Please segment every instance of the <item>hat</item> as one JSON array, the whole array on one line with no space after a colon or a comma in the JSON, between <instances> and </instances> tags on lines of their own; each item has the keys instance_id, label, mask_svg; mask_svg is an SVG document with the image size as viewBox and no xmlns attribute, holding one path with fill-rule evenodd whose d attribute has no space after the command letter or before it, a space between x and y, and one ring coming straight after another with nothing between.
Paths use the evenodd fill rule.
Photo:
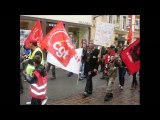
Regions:
<instances>
[{"instance_id":1,"label":"hat","mask_svg":"<svg viewBox=\"0 0 160 120\"><path fill-rule=\"evenodd\" d=\"M37 40L36 39L32 39L31 38L30 43L37 43Z\"/></svg>"}]
</instances>

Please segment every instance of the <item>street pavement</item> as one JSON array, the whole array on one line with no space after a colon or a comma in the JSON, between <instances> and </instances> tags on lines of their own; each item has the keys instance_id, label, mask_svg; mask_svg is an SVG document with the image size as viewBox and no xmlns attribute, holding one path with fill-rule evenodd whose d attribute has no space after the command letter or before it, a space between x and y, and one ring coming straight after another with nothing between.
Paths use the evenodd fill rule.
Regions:
<instances>
[{"instance_id":1,"label":"street pavement","mask_svg":"<svg viewBox=\"0 0 160 120\"><path fill-rule=\"evenodd\" d=\"M132 75L129 76L126 72L125 79L126 77L124 88L124 90L120 90L118 86L119 85L119 81L118 77L116 78L113 91L113 99L110 101L104 101L104 97L106 93L105 94L106 88L106 80L103 80L99 79L102 75L102 73L97 73L99 74L94 77L93 78L93 94L90 96L86 98L82 98L82 94L84 90L86 81L85 79L81 81L78 81L78 85L77 83L77 79L78 77L75 73L73 76L69 77L67 76L68 72L59 68L56 68L56 79L54 80L48 80L48 87L47 94L48 98L47 105L140 105L140 89L139 85L136 89L131 90ZM20 95L20 105L25 105L25 103L31 100L31 98L29 94L29 83L23 81L24 89L24 93ZM51 76L51 71L50 69L49 76L50 78ZM137 73L137 78L139 81L139 77Z\"/></svg>"}]
</instances>

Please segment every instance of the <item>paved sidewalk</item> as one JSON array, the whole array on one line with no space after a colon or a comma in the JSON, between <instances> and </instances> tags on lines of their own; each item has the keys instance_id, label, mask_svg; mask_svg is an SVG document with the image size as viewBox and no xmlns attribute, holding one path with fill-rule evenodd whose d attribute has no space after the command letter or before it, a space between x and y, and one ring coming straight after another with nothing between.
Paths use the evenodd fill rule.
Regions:
<instances>
[{"instance_id":1,"label":"paved sidewalk","mask_svg":"<svg viewBox=\"0 0 160 120\"><path fill-rule=\"evenodd\" d=\"M106 88L106 86L105 85L101 86L98 88L94 90L92 95L86 98L82 98L82 97L81 93L80 93L76 95L67 97L63 99L52 100L50 99L48 100L47 105L140 105L140 95L139 88L138 86L135 90L135 87L132 91L130 88L131 86L132 76L126 76L125 87L124 85L124 90L120 90L118 87L118 78L115 80L113 96L113 99L109 101L104 101L104 97L106 93L105 94Z\"/></svg>"}]
</instances>

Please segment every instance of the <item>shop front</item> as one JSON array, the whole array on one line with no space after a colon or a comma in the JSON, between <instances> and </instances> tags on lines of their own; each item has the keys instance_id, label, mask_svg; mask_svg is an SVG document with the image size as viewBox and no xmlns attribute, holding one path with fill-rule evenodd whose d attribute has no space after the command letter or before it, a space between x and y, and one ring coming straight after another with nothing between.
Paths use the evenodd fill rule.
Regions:
<instances>
[{"instance_id":1,"label":"shop front","mask_svg":"<svg viewBox=\"0 0 160 120\"><path fill-rule=\"evenodd\" d=\"M81 47L81 43L82 39L86 39L88 44L90 37L90 25L83 24L79 23L81 24L71 22L67 22L62 20L64 24L64 26L67 32L75 47L76 48L77 48ZM52 20L48 19L40 18L25 16L20 16L20 30L23 31L31 31L35 23L39 18L41 22L41 24L43 35L43 36L47 36L45 35L57 24L58 20ZM21 42L22 44L22 39Z\"/></svg>"}]
</instances>

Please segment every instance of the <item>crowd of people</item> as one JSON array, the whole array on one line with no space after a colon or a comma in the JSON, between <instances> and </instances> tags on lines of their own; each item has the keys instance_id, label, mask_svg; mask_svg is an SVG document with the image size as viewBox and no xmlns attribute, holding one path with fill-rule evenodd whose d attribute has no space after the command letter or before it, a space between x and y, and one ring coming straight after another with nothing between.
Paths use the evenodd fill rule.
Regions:
<instances>
[{"instance_id":1,"label":"crowd of people","mask_svg":"<svg viewBox=\"0 0 160 120\"><path fill-rule=\"evenodd\" d=\"M105 48L103 45L99 50L94 44L92 39L87 46L87 40L83 38L82 43L83 52L81 62L80 76L79 79L81 81L85 79L86 79L86 84L84 88L84 93L83 91L82 96L83 98L87 97L91 95L93 91L93 87L92 78L98 74L98 72L102 72L102 77L99 79L106 80L106 94L104 97L104 101L112 100L113 96L113 88L115 79L118 74L119 78L119 86L120 90L124 90L125 77L125 73L129 73L126 66L125 65L121 59L120 54L121 51L125 48L123 44L121 43L117 46L110 45L112 46ZM46 102L48 98L46 95L47 87L48 73L50 69L51 66L52 68L52 77L48 79L52 80L56 79L56 70L55 65L49 64L51 63L44 64L43 56L44 56L42 51L41 50L38 46L36 40L31 40L29 44L30 48L26 48L25 46L20 46L20 94L23 94L23 85L22 78L24 77L25 80L29 83L30 83L30 94L32 98L29 104L34 105L44 105ZM138 86L138 82L136 76L137 72L133 74L133 80L131 85L131 89L133 89L137 87ZM68 72L68 77L70 77L74 74L72 72ZM97 70L100 65L100 71Z\"/></svg>"},{"instance_id":2,"label":"crowd of people","mask_svg":"<svg viewBox=\"0 0 160 120\"><path fill-rule=\"evenodd\" d=\"M128 71L126 66L122 60L120 56L121 51L122 51L129 45L125 46L121 43L119 43L117 47L112 45L111 46L106 48L103 46L98 50L94 44L93 45L93 41L90 42L88 46L87 45L84 39L82 46L83 50L82 62L80 74L80 80L86 79L86 84L84 92L82 95L84 96L82 97L87 97L92 94L93 88L92 81L92 77L93 77L98 74L98 68L100 65L100 70L99 72L102 72L102 77L99 79L105 80L107 81L106 92L106 96L104 97L104 101L107 101L113 98L113 90L114 82L116 77L119 76L119 89L122 90L124 89L125 78L125 74L128 73L129 75L129 71ZM133 74L133 79L131 87L131 89L137 88L138 84L138 82L136 76L137 71L136 73Z\"/></svg>"}]
</instances>

